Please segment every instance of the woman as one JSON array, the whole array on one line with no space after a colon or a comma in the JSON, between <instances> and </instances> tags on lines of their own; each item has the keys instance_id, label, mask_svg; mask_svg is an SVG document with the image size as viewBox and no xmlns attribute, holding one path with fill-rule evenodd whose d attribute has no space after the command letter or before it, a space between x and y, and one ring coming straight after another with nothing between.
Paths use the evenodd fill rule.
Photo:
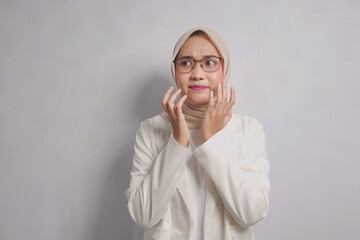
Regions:
<instances>
[{"instance_id":1,"label":"woman","mask_svg":"<svg viewBox=\"0 0 360 240\"><path fill-rule=\"evenodd\" d=\"M235 91L232 87L228 98L227 82L230 74L230 59L227 47L221 36L212 30L205 28L195 28L184 33L175 46L173 54L172 74L178 89L174 92L171 86L164 94L162 104L166 112L142 122L136 136L135 151L130 186L126 192L130 215L137 224L145 229L144 239L217 239L237 239L246 240L255 239L253 225L265 217L269 207L268 197L270 189L268 176L269 166L265 143L265 137L262 125L254 118L232 114L231 110L235 100Z\"/></svg>"}]
</instances>

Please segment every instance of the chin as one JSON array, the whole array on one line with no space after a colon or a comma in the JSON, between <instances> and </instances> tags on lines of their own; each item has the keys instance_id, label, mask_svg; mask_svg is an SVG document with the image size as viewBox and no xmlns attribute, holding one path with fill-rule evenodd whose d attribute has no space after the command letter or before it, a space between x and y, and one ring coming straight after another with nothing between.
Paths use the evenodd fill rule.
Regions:
<instances>
[{"instance_id":1,"label":"chin","mask_svg":"<svg viewBox=\"0 0 360 240\"><path fill-rule=\"evenodd\" d=\"M187 99L187 101L191 104L196 106L200 106L208 104L209 100L210 99Z\"/></svg>"}]
</instances>

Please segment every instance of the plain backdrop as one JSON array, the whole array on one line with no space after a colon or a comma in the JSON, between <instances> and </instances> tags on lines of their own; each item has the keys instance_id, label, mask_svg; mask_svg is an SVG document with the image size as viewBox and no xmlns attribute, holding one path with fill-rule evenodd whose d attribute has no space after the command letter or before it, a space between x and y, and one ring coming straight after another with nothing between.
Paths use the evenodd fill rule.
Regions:
<instances>
[{"instance_id":1,"label":"plain backdrop","mask_svg":"<svg viewBox=\"0 0 360 240\"><path fill-rule=\"evenodd\" d=\"M229 82L236 88L237 98L234 112L254 117L264 124L271 167L270 177L272 186L270 201L270 210L267 218L257 224L256 230L257 240L299 240L360 239L359 225L360 207L359 95L360 85L360 2L346 0L330 1L234 1L167 1L120 1L50 0L36 1L0 0L0 240L7 240L91 240L142 239L142 230L134 224L128 213L125 192L129 184L135 134L141 121L163 111L160 103L163 93L173 82L170 71L172 48L182 33L193 27L202 26L214 29L224 37L230 49L232 61L232 74Z\"/></svg>"}]
</instances>

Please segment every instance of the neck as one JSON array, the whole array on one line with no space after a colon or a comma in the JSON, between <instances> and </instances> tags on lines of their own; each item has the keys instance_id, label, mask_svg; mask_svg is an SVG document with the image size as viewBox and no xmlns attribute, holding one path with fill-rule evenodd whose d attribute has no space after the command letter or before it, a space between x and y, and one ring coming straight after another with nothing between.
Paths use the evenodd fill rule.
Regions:
<instances>
[{"instance_id":1,"label":"neck","mask_svg":"<svg viewBox=\"0 0 360 240\"><path fill-rule=\"evenodd\" d=\"M203 117L208 106L208 104L197 106L199 105L194 105L190 103L187 101L185 101L182 107L183 112L184 116L189 128L194 129L202 128L201 127L201 122L202 124Z\"/></svg>"}]
</instances>

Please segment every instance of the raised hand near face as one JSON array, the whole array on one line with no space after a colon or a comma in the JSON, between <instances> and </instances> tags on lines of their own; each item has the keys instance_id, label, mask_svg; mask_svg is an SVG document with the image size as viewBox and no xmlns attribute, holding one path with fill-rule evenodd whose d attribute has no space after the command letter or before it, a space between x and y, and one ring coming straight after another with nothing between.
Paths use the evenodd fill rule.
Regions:
<instances>
[{"instance_id":1,"label":"raised hand near face","mask_svg":"<svg viewBox=\"0 0 360 240\"><path fill-rule=\"evenodd\" d=\"M171 86L165 93L162 100L162 105L168 115L173 128L173 136L176 141L181 145L185 147L189 146L190 140L190 133L184 116L182 110L182 106L187 96L187 95L182 96L175 104L175 100L176 98L181 92L181 88L176 91L171 95L172 90L173 92L173 87Z\"/></svg>"},{"instance_id":2,"label":"raised hand near face","mask_svg":"<svg viewBox=\"0 0 360 240\"><path fill-rule=\"evenodd\" d=\"M202 122L201 129L201 134L204 140L206 141L219 131L223 129L224 126L228 123L232 116L231 110L235 102L235 91L233 87L231 87L230 101L227 101L228 96L227 91L227 85L225 81L223 84L219 84L217 90L217 100L215 103L214 95L213 91L210 92L210 96L209 105L206 111Z\"/></svg>"}]
</instances>

